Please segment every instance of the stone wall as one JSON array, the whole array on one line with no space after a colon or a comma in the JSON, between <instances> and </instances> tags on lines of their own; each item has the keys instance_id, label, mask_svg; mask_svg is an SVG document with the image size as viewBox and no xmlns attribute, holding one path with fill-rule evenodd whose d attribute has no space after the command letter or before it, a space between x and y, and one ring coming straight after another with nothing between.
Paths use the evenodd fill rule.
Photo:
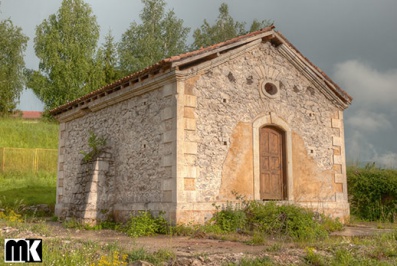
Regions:
<instances>
[{"instance_id":1,"label":"stone wall","mask_svg":"<svg viewBox=\"0 0 397 266\"><path fill-rule=\"evenodd\" d=\"M292 202L343 218L349 215L347 197L342 108L301 70L297 70L290 58L283 53L287 48L282 45L276 47L258 40L218 55L210 60L184 68L176 68L152 78L148 76L118 91L88 103L83 109L75 108L61 115L56 215L64 218L70 213L87 218L78 203L97 196L95 190L87 189L91 174L85 174L96 169L82 163L83 156L80 151L88 151L89 130L107 139L112 165L106 173L107 184L112 184L107 191L105 199L92 204L95 200L88 200L88 209L101 209L103 213L110 214L117 220L124 220L138 210L167 211L166 218L176 223L196 221L201 222L210 218L215 209L213 203L223 204L235 198L233 190L249 199L259 200L258 129L264 125L274 124L285 131L286 145L286 170L288 190L287 202ZM278 88L278 93L270 94L263 87L269 81Z\"/></svg>"},{"instance_id":2,"label":"stone wall","mask_svg":"<svg viewBox=\"0 0 397 266\"><path fill-rule=\"evenodd\" d=\"M184 189L182 202L194 202L195 204L186 203L185 209L194 208L202 211L201 219L209 217L211 210L210 203L216 202L220 203L235 199L231 192L234 190L250 199L254 199L255 191L253 183L254 170L253 143L253 123L259 117L272 115L291 128L291 163L292 167L291 176L293 184L290 200L312 207L330 214L338 212L337 216L348 216L347 192L345 171L341 168L344 164L343 143L342 112L279 52L277 48L268 43L262 43L232 54L227 58L220 58L217 63L212 63L211 67L198 70L185 81L184 88L185 96L194 99L194 104L184 106L185 116L184 141L195 148L194 152L184 154L184 163L191 176L184 175ZM279 86L279 93L269 98L262 90L262 84L268 81ZM181 212L187 217L199 217L193 212ZM334 212L337 200L341 202L340 209Z\"/></svg>"},{"instance_id":3,"label":"stone wall","mask_svg":"<svg viewBox=\"0 0 397 266\"><path fill-rule=\"evenodd\" d=\"M116 220L124 220L135 211L149 209L155 211L163 210L172 212L171 206L175 200L175 185L172 179L175 153L175 104L176 85L172 81L165 85L158 86L145 93L99 110L95 112L89 112L80 118L61 123L57 199L56 212L58 216L63 217L76 210L83 211L76 207L76 192L84 190L84 172L91 171L92 167L82 162L83 156L80 151L89 152L88 142L89 132L93 131L96 135L107 139L107 146L111 147L111 156L114 163L108 176L113 184L112 189L107 196L109 201L107 208Z\"/></svg>"},{"instance_id":4,"label":"stone wall","mask_svg":"<svg viewBox=\"0 0 397 266\"><path fill-rule=\"evenodd\" d=\"M70 201L70 207L67 212L66 218L76 218L90 224L94 224L98 221L102 221L107 220L112 217L112 210L114 203L114 166L111 154L109 151L102 151L101 154L94 159L87 162L83 162L80 166L80 171L76 179L75 191L73 191Z\"/></svg>"}]
</instances>

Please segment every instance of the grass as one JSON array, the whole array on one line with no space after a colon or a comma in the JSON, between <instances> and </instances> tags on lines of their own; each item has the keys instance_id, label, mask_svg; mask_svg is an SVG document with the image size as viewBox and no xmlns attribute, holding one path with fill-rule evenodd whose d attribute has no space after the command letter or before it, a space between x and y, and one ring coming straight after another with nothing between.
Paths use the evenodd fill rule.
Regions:
<instances>
[{"instance_id":1,"label":"grass","mask_svg":"<svg viewBox=\"0 0 397 266\"><path fill-rule=\"evenodd\" d=\"M43 172L42 173L30 174L13 173L1 174L0 172L0 200L4 203L8 203L13 202L16 200L22 200L26 205L43 204L55 204L56 175Z\"/></svg>"},{"instance_id":2,"label":"grass","mask_svg":"<svg viewBox=\"0 0 397 266\"><path fill-rule=\"evenodd\" d=\"M304 257L307 264L312 265L396 265L397 261L397 229L396 231L373 236L344 238L340 237L334 237L322 242L313 243L313 244L305 248L306 253Z\"/></svg>"},{"instance_id":3,"label":"grass","mask_svg":"<svg viewBox=\"0 0 397 266\"><path fill-rule=\"evenodd\" d=\"M55 205L56 189L56 162L57 158L52 153L47 156L39 153L38 169L46 170L34 172L32 168L32 159L22 152L28 153L32 150L15 150L22 154L14 154L10 153L0 154L0 161L5 168L5 170L0 167L0 208L12 208L16 205L20 204L27 205L47 204L51 206ZM0 118L0 147L15 148L24 148L31 149L35 148L46 149L57 149L58 143L58 124L42 121L38 121L32 122L14 118ZM23 158L30 158L27 161ZM7 158L3 158L6 154Z\"/></svg>"},{"instance_id":4,"label":"grass","mask_svg":"<svg viewBox=\"0 0 397 266\"><path fill-rule=\"evenodd\" d=\"M12 118L0 118L0 147L27 148L57 149L58 145L58 132L59 126L57 123L42 121L41 120L33 122L20 119Z\"/></svg>"}]
</instances>

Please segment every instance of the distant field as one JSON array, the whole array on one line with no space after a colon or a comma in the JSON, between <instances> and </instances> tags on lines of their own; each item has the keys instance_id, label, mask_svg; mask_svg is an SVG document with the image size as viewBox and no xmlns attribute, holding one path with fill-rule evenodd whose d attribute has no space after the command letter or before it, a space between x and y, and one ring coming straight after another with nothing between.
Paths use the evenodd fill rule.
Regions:
<instances>
[{"instance_id":1,"label":"distant field","mask_svg":"<svg viewBox=\"0 0 397 266\"><path fill-rule=\"evenodd\" d=\"M59 127L57 123L52 123L41 121L28 121L20 119L2 118L0 121L0 147L25 148L33 148L56 149L58 148L58 129Z\"/></svg>"},{"instance_id":2,"label":"distant field","mask_svg":"<svg viewBox=\"0 0 397 266\"><path fill-rule=\"evenodd\" d=\"M12 206L17 202L22 201L24 205L47 204L51 206L55 204L57 152L53 150L58 148L58 124L41 121L27 121L20 119L4 118L0 118L0 208L8 206Z\"/></svg>"}]
</instances>

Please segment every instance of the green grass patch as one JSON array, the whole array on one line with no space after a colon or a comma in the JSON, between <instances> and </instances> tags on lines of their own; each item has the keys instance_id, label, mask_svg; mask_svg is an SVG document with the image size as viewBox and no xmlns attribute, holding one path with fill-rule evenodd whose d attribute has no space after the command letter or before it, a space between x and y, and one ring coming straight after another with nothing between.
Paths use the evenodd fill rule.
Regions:
<instances>
[{"instance_id":1,"label":"green grass patch","mask_svg":"<svg viewBox=\"0 0 397 266\"><path fill-rule=\"evenodd\" d=\"M53 208L56 201L56 177L54 174L50 174L43 172L34 174L8 173L4 174L0 174L0 208L5 209L8 213L12 210L20 214L33 214L38 215L40 214L28 208L28 206L43 204L48 205L50 212ZM48 211L42 213L42 215L49 215Z\"/></svg>"},{"instance_id":2,"label":"green grass patch","mask_svg":"<svg viewBox=\"0 0 397 266\"><path fill-rule=\"evenodd\" d=\"M8 173L0 173L0 191L2 196L4 191L21 188L36 187L56 187L56 174L54 173L41 172L35 173L25 173L12 172Z\"/></svg>"},{"instance_id":3,"label":"green grass patch","mask_svg":"<svg viewBox=\"0 0 397 266\"><path fill-rule=\"evenodd\" d=\"M0 147L27 148L34 148L57 149L58 145L58 134L59 124L52 122L48 122L41 120L32 122L21 119L11 118L0 118Z\"/></svg>"},{"instance_id":4,"label":"green grass patch","mask_svg":"<svg viewBox=\"0 0 397 266\"><path fill-rule=\"evenodd\" d=\"M29 186L23 188L7 190L1 192L3 198L1 200L2 204L9 205L13 204L17 200L22 200L22 204L26 205L30 205L45 204L54 205L55 203L56 187L39 187Z\"/></svg>"}]
</instances>

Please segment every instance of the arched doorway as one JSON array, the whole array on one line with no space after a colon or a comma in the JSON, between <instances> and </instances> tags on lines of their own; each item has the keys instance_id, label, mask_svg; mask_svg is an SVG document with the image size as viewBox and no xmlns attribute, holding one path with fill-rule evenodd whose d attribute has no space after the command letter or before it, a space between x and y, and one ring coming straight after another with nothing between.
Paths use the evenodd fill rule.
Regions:
<instances>
[{"instance_id":1,"label":"arched doorway","mask_svg":"<svg viewBox=\"0 0 397 266\"><path fill-rule=\"evenodd\" d=\"M260 128L259 133L259 162L260 178L259 183L260 185L259 192L261 200L283 200L287 199L287 185L285 163L286 154L285 135L285 131L273 126L265 126Z\"/></svg>"}]
</instances>

